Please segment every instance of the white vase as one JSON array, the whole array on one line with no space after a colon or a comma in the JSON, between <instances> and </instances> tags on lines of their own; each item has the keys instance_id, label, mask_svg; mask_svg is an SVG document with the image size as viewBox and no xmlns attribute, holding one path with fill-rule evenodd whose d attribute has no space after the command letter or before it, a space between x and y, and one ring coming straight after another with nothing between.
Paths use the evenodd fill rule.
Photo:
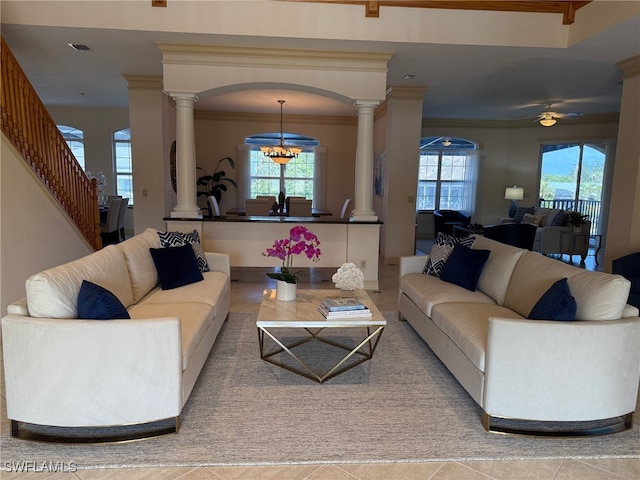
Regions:
<instances>
[{"instance_id":1,"label":"white vase","mask_svg":"<svg viewBox=\"0 0 640 480\"><path fill-rule=\"evenodd\" d=\"M297 284L293 283L288 283L281 280L276 280L276 299L282 301L294 301L296 298Z\"/></svg>"}]
</instances>

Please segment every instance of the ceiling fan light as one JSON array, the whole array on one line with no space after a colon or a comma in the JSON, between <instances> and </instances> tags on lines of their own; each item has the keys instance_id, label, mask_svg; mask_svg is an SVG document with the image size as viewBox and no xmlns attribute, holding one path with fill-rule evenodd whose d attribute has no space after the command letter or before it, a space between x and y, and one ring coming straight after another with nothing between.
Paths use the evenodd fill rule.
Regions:
<instances>
[{"instance_id":1,"label":"ceiling fan light","mask_svg":"<svg viewBox=\"0 0 640 480\"><path fill-rule=\"evenodd\" d=\"M554 125L557 121L555 119L551 118L543 118L540 120L540 124L545 127L549 127Z\"/></svg>"}]
</instances>

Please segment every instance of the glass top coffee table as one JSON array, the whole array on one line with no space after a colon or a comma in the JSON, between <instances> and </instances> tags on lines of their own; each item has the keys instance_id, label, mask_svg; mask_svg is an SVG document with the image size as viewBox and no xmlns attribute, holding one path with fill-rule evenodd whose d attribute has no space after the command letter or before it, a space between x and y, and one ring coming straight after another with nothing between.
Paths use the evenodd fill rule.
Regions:
<instances>
[{"instance_id":1,"label":"glass top coffee table","mask_svg":"<svg viewBox=\"0 0 640 480\"><path fill-rule=\"evenodd\" d=\"M339 290L298 290L295 301L276 301L276 293L274 289L264 291L256 323L258 334L261 359L314 381L322 383L372 358L387 322L364 290L355 291L354 296L371 311L371 318L355 318L343 317L332 319L325 318L317 309L321 302L329 298L339 298ZM318 367L311 366L294 353L294 348L312 341L316 341L346 351L345 355L325 371L318 372ZM363 330L356 341L348 345L322 335L323 331L346 328ZM295 360L294 365L286 364L277 357L284 351ZM283 340L285 332L291 335L292 331L296 334L296 339L292 341ZM267 339L273 340L272 349L267 350L267 344L272 344Z\"/></svg>"}]
</instances>

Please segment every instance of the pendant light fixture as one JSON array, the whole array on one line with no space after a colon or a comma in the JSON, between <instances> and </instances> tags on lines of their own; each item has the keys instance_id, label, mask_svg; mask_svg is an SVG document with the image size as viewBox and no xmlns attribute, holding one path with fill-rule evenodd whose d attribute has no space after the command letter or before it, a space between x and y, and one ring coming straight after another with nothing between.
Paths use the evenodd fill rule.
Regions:
<instances>
[{"instance_id":1,"label":"pendant light fixture","mask_svg":"<svg viewBox=\"0 0 640 480\"><path fill-rule=\"evenodd\" d=\"M271 159L276 163L281 164L287 164L291 159L296 158L303 151L299 148L293 147L285 147L284 143L283 128L283 105L286 100L277 100L280 105L280 142L278 146L260 147L263 154Z\"/></svg>"}]
</instances>

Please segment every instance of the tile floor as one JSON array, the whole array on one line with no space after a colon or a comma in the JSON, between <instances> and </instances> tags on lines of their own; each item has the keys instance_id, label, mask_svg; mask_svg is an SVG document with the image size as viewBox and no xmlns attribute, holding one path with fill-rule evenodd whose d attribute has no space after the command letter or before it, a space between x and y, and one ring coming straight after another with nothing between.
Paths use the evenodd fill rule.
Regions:
<instances>
[{"instance_id":1,"label":"tile floor","mask_svg":"<svg viewBox=\"0 0 640 480\"><path fill-rule=\"evenodd\" d=\"M281 465L267 466L142 468L124 469L78 470L72 473L6 473L4 464L0 461L0 478L15 478L39 480L251 480L444 480L610 480L619 479L637 480L640 476L640 458L532 460L445 462L370 464ZM237 268L232 270L232 312L257 312L263 288L272 286L263 269L243 269ZM397 306L397 265L380 265L380 290L369 293L381 311L395 310ZM333 272L326 269L313 269L308 273L301 276L301 288L331 288L330 277ZM8 428L3 387L2 394L2 430Z\"/></svg>"}]
</instances>

